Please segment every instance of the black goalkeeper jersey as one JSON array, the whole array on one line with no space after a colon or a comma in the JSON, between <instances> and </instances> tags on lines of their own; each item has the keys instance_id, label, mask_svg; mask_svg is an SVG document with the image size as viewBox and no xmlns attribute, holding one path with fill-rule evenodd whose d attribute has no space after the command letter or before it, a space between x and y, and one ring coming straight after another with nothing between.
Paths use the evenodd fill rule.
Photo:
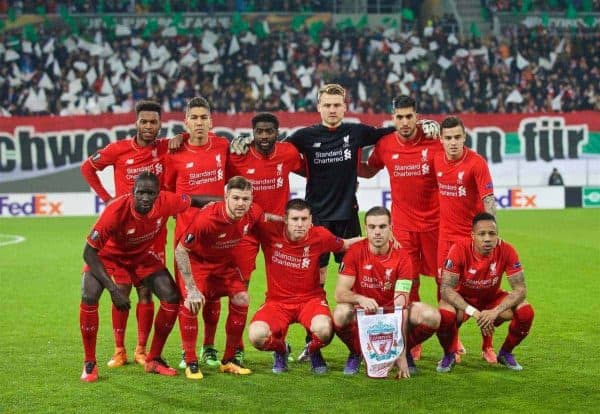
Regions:
<instances>
[{"instance_id":1,"label":"black goalkeeper jersey","mask_svg":"<svg viewBox=\"0 0 600 414\"><path fill-rule=\"evenodd\" d=\"M326 127L320 124L300 129L287 138L304 156L307 168L306 200L311 207L313 215L320 221L327 221L348 220L356 214L357 208L356 192L357 186L357 168L359 148L375 144L379 138L394 131L395 127L377 128L363 124L343 123L338 127L334 129Z\"/></svg>"}]
</instances>

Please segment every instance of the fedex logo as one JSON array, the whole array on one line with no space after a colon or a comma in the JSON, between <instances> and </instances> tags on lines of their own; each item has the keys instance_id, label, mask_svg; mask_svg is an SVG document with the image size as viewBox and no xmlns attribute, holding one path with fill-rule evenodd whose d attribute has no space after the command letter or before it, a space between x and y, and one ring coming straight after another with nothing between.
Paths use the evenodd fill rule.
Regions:
<instances>
[{"instance_id":1,"label":"fedex logo","mask_svg":"<svg viewBox=\"0 0 600 414\"><path fill-rule=\"evenodd\" d=\"M0 216L27 216L40 215L45 216L62 215L62 202L49 200L47 195L41 194L36 194L26 201L11 201L9 196L0 196Z\"/></svg>"},{"instance_id":2,"label":"fedex logo","mask_svg":"<svg viewBox=\"0 0 600 414\"><path fill-rule=\"evenodd\" d=\"M495 199L498 206L502 208L536 208L537 206L536 200L537 196L536 194L528 194L524 192L521 188L511 188L503 195L495 195Z\"/></svg>"}]
</instances>

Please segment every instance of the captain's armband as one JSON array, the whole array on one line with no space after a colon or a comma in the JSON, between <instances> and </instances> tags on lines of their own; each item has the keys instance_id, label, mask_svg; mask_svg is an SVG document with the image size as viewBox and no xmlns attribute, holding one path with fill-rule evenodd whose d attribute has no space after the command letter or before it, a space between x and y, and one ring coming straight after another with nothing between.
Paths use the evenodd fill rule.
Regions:
<instances>
[{"instance_id":1,"label":"captain's armband","mask_svg":"<svg viewBox=\"0 0 600 414\"><path fill-rule=\"evenodd\" d=\"M406 292L410 292L412 285L412 280L400 279L402 280L397 280L395 284L395 291Z\"/></svg>"}]
</instances>

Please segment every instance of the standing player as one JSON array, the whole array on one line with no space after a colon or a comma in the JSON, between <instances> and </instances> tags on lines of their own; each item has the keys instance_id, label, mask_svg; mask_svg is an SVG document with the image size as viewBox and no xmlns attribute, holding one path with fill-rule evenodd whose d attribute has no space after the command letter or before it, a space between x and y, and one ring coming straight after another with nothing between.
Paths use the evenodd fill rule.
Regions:
<instances>
[{"instance_id":1,"label":"standing player","mask_svg":"<svg viewBox=\"0 0 600 414\"><path fill-rule=\"evenodd\" d=\"M249 339L256 348L265 351L275 351L273 373L280 373L286 371L290 347L284 342L289 325L297 321L310 332L311 338L308 347L313 373L324 374L327 370L326 364L318 350L329 343L332 337L332 320L324 289L320 284L318 257L325 252L339 252L360 239L343 240L335 236L325 228L313 225L309 206L305 200L293 199L286 204L284 222L260 223L255 227L265 255L267 285L266 300L256 313L249 328Z\"/></svg>"},{"instance_id":2,"label":"standing player","mask_svg":"<svg viewBox=\"0 0 600 414\"><path fill-rule=\"evenodd\" d=\"M439 305L442 319L438 335L445 354L437 368L437 372L449 372L454 364L455 358L455 338L458 333L458 326L472 315L484 335L491 335L495 328L506 321L511 321L506 338L498 354L498 361L510 369L519 371L523 369L517 362L512 353L514 348L528 335L534 316L533 308L526 300L526 288L523 270L515 249L508 243L499 239L495 217L488 213L480 213L472 219L472 239L464 239L454 244L449 252L442 271L441 298ZM509 294L500 288L502 276L505 272L512 290Z\"/></svg>"},{"instance_id":3,"label":"standing player","mask_svg":"<svg viewBox=\"0 0 600 414\"><path fill-rule=\"evenodd\" d=\"M470 236L472 219L478 213L484 211L494 215L496 210L492 179L486 161L478 154L465 146L466 134L462 121L456 117L446 117L441 124L442 145L445 151L436 154L434 162L439 190L440 214L440 226L437 263L440 270L438 274L438 287L441 280L441 270L450 248L457 241ZM483 335L482 356L488 363L493 364L497 363L496 355L493 349L492 336Z\"/></svg>"},{"instance_id":4,"label":"standing player","mask_svg":"<svg viewBox=\"0 0 600 414\"><path fill-rule=\"evenodd\" d=\"M183 146L182 150L172 154L167 154L165 161L165 187L180 194L199 194L223 197L224 193L225 179L229 142L224 138L219 137L211 133L212 121L209 102L202 97L194 97L188 101L185 110L185 125L190 138ZM220 314L220 298L207 302L203 308L204 332L204 343L202 351L202 358L207 365L215 367L220 365L214 345L214 338ZM187 211L177 216L175 231L175 246L187 227L193 221L196 211ZM182 328L197 320L196 315L191 315L187 307L180 307L180 313L179 318L182 341L187 341L185 337L192 333ZM175 263L176 279L178 284L182 287L183 281ZM186 368L185 361L181 361L180 368Z\"/></svg>"},{"instance_id":5,"label":"standing player","mask_svg":"<svg viewBox=\"0 0 600 414\"><path fill-rule=\"evenodd\" d=\"M394 237L409 255L412 261L413 280L410 301L419 301L419 274L435 277L437 273L437 249L439 225L439 204L437 190L437 183L433 166L434 155L444 150L438 140L428 139L424 134L422 124L418 119L415 100L408 96L402 95L392 100L393 112L392 117L396 130L378 141L368 160L368 165L371 169L367 177L373 176L376 172L385 167L389 174L392 204L392 229ZM413 359L420 359L421 347L417 346L412 351Z\"/></svg>"},{"instance_id":6,"label":"standing player","mask_svg":"<svg viewBox=\"0 0 600 414\"><path fill-rule=\"evenodd\" d=\"M385 207L374 207L365 214L365 224L367 239L351 247L345 255L340 267L335 296L337 304L333 314L336 333L347 346L350 352L344 371L345 376L358 373L361 360L361 350L355 312L355 307L359 306L370 312L375 312L378 307L391 308L398 306L404 307L403 330L406 334L405 339L405 350L409 350L421 343L435 333L440 323L440 316L436 309L423 303L410 301L409 294L413 282L412 271L412 261L404 249L393 247L390 212ZM399 371L398 378L406 378L417 371L410 353L403 351L398 362Z\"/></svg>"},{"instance_id":7,"label":"standing player","mask_svg":"<svg viewBox=\"0 0 600 414\"><path fill-rule=\"evenodd\" d=\"M195 300L199 295L203 301L215 301L226 295L229 299L229 312L226 325L226 343L225 350L220 368L221 372L242 375L246 375L251 373L236 356L236 351L242 337L246 321L249 300L246 283L236 263L235 256L236 252L235 248L240 241L263 216L262 208L252 202L252 187L249 181L237 175L228 181L225 200L208 206L195 216L193 221L181 237L175 251L176 261L184 282L182 296L187 300ZM196 312L192 311L182 322L182 330L186 332L183 338L184 357L187 364L186 377L190 379L199 379L203 377L198 366L198 358L196 354L197 326Z\"/></svg>"},{"instance_id":8,"label":"standing player","mask_svg":"<svg viewBox=\"0 0 600 414\"><path fill-rule=\"evenodd\" d=\"M88 382L96 381L98 377L95 348L99 322L98 309L98 302L103 290L107 289L110 293L113 304L119 311L127 311L130 306L128 297L113 280L127 280L137 286L143 286L155 293L161 302L154 324L154 336L145 363L145 370L163 375L176 375L176 371L169 367L161 357L163 346L176 320L179 306L179 296L178 291L161 257L155 249L155 242L165 227L169 216L179 213L192 206L200 206L204 204L186 195L179 196L168 192L159 192L159 181L156 175L143 171L136 179L132 193L115 198L106 208L88 235L83 255L85 262L82 284L82 295L80 309L80 325L85 354L84 365L81 380Z\"/></svg>"},{"instance_id":9,"label":"standing player","mask_svg":"<svg viewBox=\"0 0 600 414\"><path fill-rule=\"evenodd\" d=\"M87 159L81 166L81 172L84 178L104 203L109 203L114 199L102 184L97 173L110 166L114 167L115 197L130 193L133 188L134 181L141 172L148 171L157 175L162 183L164 170L163 157L168 152L169 140L157 138L161 125L161 105L153 101L141 100L136 105L136 136L131 138L111 143ZM134 361L143 365L146 358L146 344L151 330L154 313L154 306L150 289L143 285L136 287L139 299L136 309L136 314L138 326L138 342L136 347ZM115 341L115 352L112 358L106 364L110 367L118 367L127 363L127 355L125 347L125 332L129 313L128 309L119 310L113 305L112 310L112 322ZM164 251L166 239L166 226L161 236L157 238L154 250L164 261ZM123 294L128 297L132 286L129 278L120 279L116 278L115 282Z\"/></svg>"}]
</instances>

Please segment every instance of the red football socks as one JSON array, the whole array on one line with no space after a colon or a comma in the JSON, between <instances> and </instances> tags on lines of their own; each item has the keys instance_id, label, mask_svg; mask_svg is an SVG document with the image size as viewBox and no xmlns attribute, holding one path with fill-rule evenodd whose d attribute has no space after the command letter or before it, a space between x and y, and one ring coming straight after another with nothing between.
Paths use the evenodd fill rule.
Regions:
<instances>
[{"instance_id":1,"label":"red football socks","mask_svg":"<svg viewBox=\"0 0 600 414\"><path fill-rule=\"evenodd\" d=\"M456 347L457 341L458 329L456 323L456 313L443 309L439 309L440 314L441 318L440 326L437 332L438 339L443 349L445 354L448 354L457 351Z\"/></svg>"},{"instance_id":2,"label":"red football socks","mask_svg":"<svg viewBox=\"0 0 600 414\"><path fill-rule=\"evenodd\" d=\"M240 306L229 302L229 311L226 326L226 345L223 357L223 361L228 361L234 358L236 350L239 345L241 337L242 337L246 322L248 310L248 306Z\"/></svg>"},{"instance_id":3,"label":"red football socks","mask_svg":"<svg viewBox=\"0 0 600 414\"><path fill-rule=\"evenodd\" d=\"M512 353L512 351L528 334L532 324L534 316L534 311L531 305L527 304L515 310L513 318L509 326L508 334L504 343L501 348L504 352Z\"/></svg>"},{"instance_id":4,"label":"red football socks","mask_svg":"<svg viewBox=\"0 0 600 414\"><path fill-rule=\"evenodd\" d=\"M213 346L215 342L215 336L220 314L221 306L220 300L213 301L206 301L206 302L203 308L202 313L204 324L204 339L203 344Z\"/></svg>"},{"instance_id":5,"label":"red football socks","mask_svg":"<svg viewBox=\"0 0 600 414\"><path fill-rule=\"evenodd\" d=\"M188 309L181 305L179 312L179 324L182 342L182 347L185 353L185 360L187 364L198 360L196 350L198 331L198 321L197 316L192 314Z\"/></svg>"},{"instance_id":6,"label":"red football socks","mask_svg":"<svg viewBox=\"0 0 600 414\"><path fill-rule=\"evenodd\" d=\"M151 345L150 351L147 355L146 361L150 361L160 356L162 352L165 343L176 321L178 315L179 305L177 302L176 304L166 303L161 301L159 310L158 311L154 323L154 333Z\"/></svg>"},{"instance_id":7,"label":"red football socks","mask_svg":"<svg viewBox=\"0 0 600 414\"><path fill-rule=\"evenodd\" d=\"M138 330L138 345L143 347L147 347L146 346L152 327L154 316L154 302L148 303L138 303L136 309L136 314Z\"/></svg>"},{"instance_id":8,"label":"red football socks","mask_svg":"<svg viewBox=\"0 0 600 414\"><path fill-rule=\"evenodd\" d=\"M356 354L361 354L361 350L358 331L358 324L354 321L343 327L339 327L334 325L335 332L342 341L348 348L351 353Z\"/></svg>"},{"instance_id":9,"label":"red football socks","mask_svg":"<svg viewBox=\"0 0 600 414\"><path fill-rule=\"evenodd\" d=\"M81 302L80 307L80 327L84 349L85 357L85 362L96 361L96 347L97 333L99 325L98 305L87 305Z\"/></svg>"},{"instance_id":10,"label":"red football socks","mask_svg":"<svg viewBox=\"0 0 600 414\"><path fill-rule=\"evenodd\" d=\"M115 347L120 348L124 348L125 346L124 341L127 324L127 320L129 315L129 310L124 311L120 311L112 304L112 323L113 331L115 342Z\"/></svg>"}]
</instances>

